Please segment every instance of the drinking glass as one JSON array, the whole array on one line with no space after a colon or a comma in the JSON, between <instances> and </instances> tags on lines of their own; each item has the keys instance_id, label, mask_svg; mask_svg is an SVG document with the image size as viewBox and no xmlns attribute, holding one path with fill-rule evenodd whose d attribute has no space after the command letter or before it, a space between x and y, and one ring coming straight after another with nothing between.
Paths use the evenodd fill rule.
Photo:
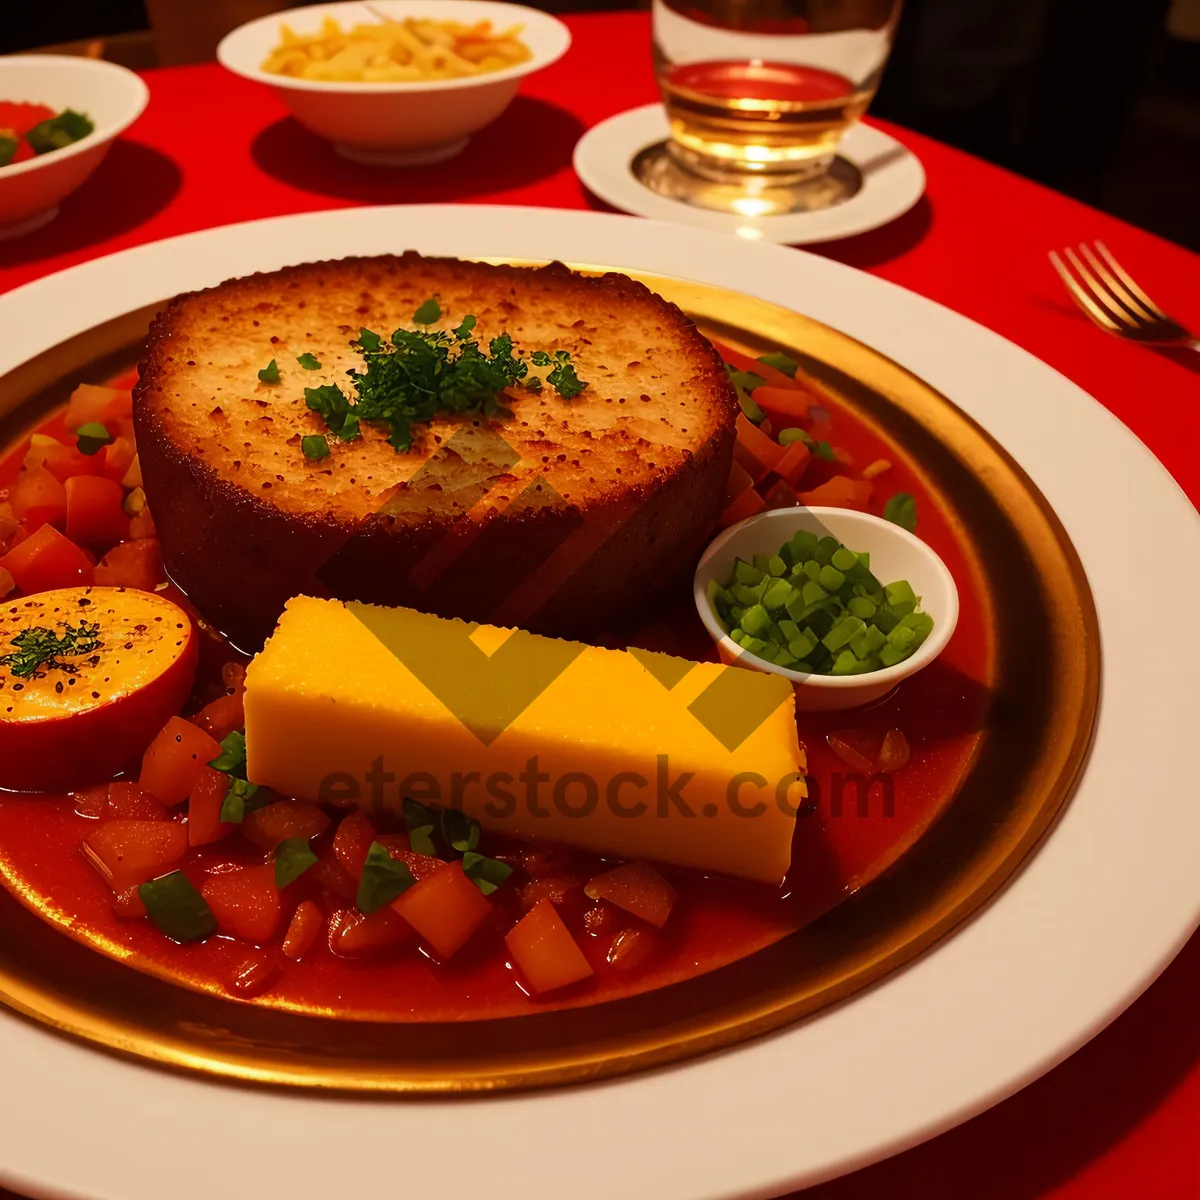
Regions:
<instances>
[{"instance_id":1,"label":"drinking glass","mask_svg":"<svg viewBox=\"0 0 1200 1200\"><path fill-rule=\"evenodd\" d=\"M877 89L891 48L903 0L653 0L654 64L672 135L666 147L671 160L689 172L722 184L781 187L816 180L829 170L843 135L865 113Z\"/></svg>"}]
</instances>

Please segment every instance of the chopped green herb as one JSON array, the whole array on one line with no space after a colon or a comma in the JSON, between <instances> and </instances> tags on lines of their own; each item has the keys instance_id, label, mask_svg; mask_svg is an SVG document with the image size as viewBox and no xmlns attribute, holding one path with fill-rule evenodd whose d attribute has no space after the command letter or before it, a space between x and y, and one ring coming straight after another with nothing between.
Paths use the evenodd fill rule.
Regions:
<instances>
[{"instance_id":1,"label":"chopped green herb","mask_svg":"<svg viewBox=\"0 0 1200 1200\"><path fill-rule=\"evenodd\" d=\"M436 297L431 297L422 303L413 315L413 323L421 325L430 325L438 321L443 313Z\"/></svg>"},{"instance_id":2,"label":"chopped green herb","mask_svg":"<svg viewBox=\"0 0 1200 1200\"><path fill-rule=\"evenodd\" d=\"M441 815L441 833L452 848L460 853L464 853L475 850L480 840L480 825L458 809L445 809Z\"/></svg>"},{"instance_id":3,"label":"chopped green herb","mask_svg":"<svg viewBox=\"0 0 1200 1200\"><path fill-rule=\"evenodd\" d=\"M179 943L185 943L209 936L217 930L217 923L204 898L181 871L175 871L139 886L138 893L151 920L166 936Z\"/></svg>"},{"instance_id":4,"label":"chopped green herb","mask_svg":"<svg viewBox=\"0 0 1200 1200\"><path fill-rule=\"evenodd\" d=\"M473 315L467 315L463 319L459 326L452 331L458 340L465 340L469 334L473 331L477 323L477 318Z\"/></svg>"},{"instance_id":5,"label":"chopped green herb","mask_svg":"<svg viewBox=\"0 0 1200 1200\"><path fill-rule=\"evenodd\" d=\"M383 344L383 340L380 335L363 327L357 340L357 344L361 349L369 351L378 351Z\"/></svg>"},{"instance_id":6,"label":"chopped green herb","mask_svg":"<svg viewBox=\"0 0 1200 1200\"><path fill-rule=\"evenodd\" d=\"M386 847L375 841L370 847L360 880L356 901L359 911L368 915L389 904L416 882L406 863L392 858Z\"/></svg>"},{"instance_id":7,"label":"chopped green herb","mask_svg":"<svg viewBox=\"0 0 1200 1200\"><path fill-rule=\"evenodd\" d=\"M310 351L305 353L297 357L296 361L304 370L316 370L321 368L322 364Z\"/></svg>"},{"instance_id":8,"label":"chopped green herb","mask_svg":"<svg viewBox=\"0 0 1200 1200\"><path fill-rule=\"evenodd\" d=\"M799 368L799 364L789 356L781 352L772 352L767 354L759 356L757 360L765 365L772 367L790 377L794 378Z\"/></svg>"},{"instance_id":9,"label":"chopped green herb","mask_svg":"<svg viewBox=\"0 0 1200 1200\"><path fill-rule=\"evenodd\" d=\"M244 776L246 760L245 734L240 731L232 731L220 742L221 754L209 762L209 766L221 772Z\"/></svg>"},{"instance_id":10,"label":"chopped green herb","mask_svg":"<svg viewBox=\"0 0 1200 1200\"><path fill-rule=\"evenodd\" d=\"M766 382L764 378L754 373L742 371L725 363L726 371L731 381L739 390L748 394L760 387L764 386Z\"/></svg>"},{"instance_id":11,"label":"chopped green herb","mask_svg":"<svg viewBox=\"0 0 1200 1200\"><path fill-rule=\"evenodd\" d=\"M316 461L328 457L331 452L326 438L321 434L303 436L301 442L302 452L307 460Z\"/></svg>"},{"instance_id":12,"label":"chopped green herb","mask_svg":"<svg viewBox=\"0 0 1200 1200\"><path fill-rule=\"evenodd\" d=\"M61 635L42 625L22 630L12 637L10 644L12 651L0 657L0 666L8 667L11 675L18 678L31 679L49 670L72 670L74 664L60 661L64 658L70 658L93 653L103 647L99 637L99 624L81 621L77 627L63 622Z\"/></svg>"},{"instance_id":13,"label":"chopped green herb","mask_svg":"<svg viewBox=\"0 0 1200 1200\"><path fill-rule=\"evenodd\" d=\"M824 441L816 441L810 448L813 453L818 457L826 461L835 462L837 458L832 448L828 442Z\"/></svg>"},{"instance_id":14,"label":"chopped green herb","mask_svg":"<svg viewBox=\"0 0 1200 1200\"><path fill-rule=\"evenodd\" d=\"M265 368L258 371L258 378L261 382L269 384L275 384L280 382L280 373L277 360L273 358Z\"/></svg>"},{"instance_id":15,"label":"chopped green herb","mask_svg":"<svg viewBox=\"0 0 1200 1200\"><path fill-rule=\"evenodd\" d=\"M883 514L886 519L900 526L910 532L915 532L917 525L917 510L915 498L910 494L903 491L892 496L885 505Z\"/></svg>"},{"instance_id":16,"label":"chopped green herb","mask_svg":"<svg viewBox=\"0 0 1200 1200\"><path fill-rule=\"evenodd\" d=\"M430 856L437 856L438 850L434 839L437 816L431 809L416 801L406 798L403 802L404 817L409 839L410 847L414 852Z\"/></svg>"},{"instance_id":17,"label":"chopped green herb","mask_svg":"<svg viewBox=\"0 0 1200 1200\"><path fill-rule=\"evenodd\" d=\"M7 129L0 129L0 166L7 166L12 162L19 144L19 137L14 130Z\"/></svg>"},{"instance_id":18,"label":"chopped green herb","mask_svg":"<svg viewBox=\"0 0 1200 1200\"><path fill-rule=\"evenodd\" d=\"M322 417L330 430L344 442L359 436L359 416L351 410L351 405L341 389L335 385L326 385L313 389L305 389L304 393L307 407Z\"/></svg>"},{"instance_id":19,"label":"chopped green herb","mask_svg":"<svg viewBox=\"0 0 1200 1200\"><path fill-rule=\"evenodd\" d=\"M473 851L467 851L462 860L463 871L476 885L484 895L490 895L509 878L513 869L509 864L484 856Z\"/></svg>"},{"instance_id":20,"label":"chopped green herb","mask_svg":"<svg viewBox=\"0 0 1200 1200\"><path fill-rule=\"evenodd\" d=\"M313 865L317 862L317 857L313 852L306 838L287 838L276 846L274 853L275 882L278 889L282 890L301 876Z\"/></svg>"},{"instance_id":21,"label":"chopped green herb","mask_svg":"<svg viewBox=\"0 0 1200 1200\"><path fill-rule=\"evenodd\" d=\"M95 125L88 117L68 108L56 116L48 119L35 126L26 133L26 140L38 155L54 150L64 148L92 133Z\"/></svg>"},{"instance_id":22,"label":"chopped green herb","mask_svg":"<svg viewBox=\"0 0 1200 1200\"><path fill-rule=\"evenodd\" d=\"M104 425L98 422L89 422L76 429L77 447L83 455L92 456L115 440Z\"/></svg>"},{"instance_id":23,"label":"chopped green herb","mask_svg":"<svg viewBox=\"0 0 1200 1200\"><path fill-rule=\"evenodd\" d=\"M255 797L259 790L258 786L235 776L230 776L230 784L220 811L220 820L227 823L240 824L248 813L271 801Z\"/></svg>"}]
</instances>

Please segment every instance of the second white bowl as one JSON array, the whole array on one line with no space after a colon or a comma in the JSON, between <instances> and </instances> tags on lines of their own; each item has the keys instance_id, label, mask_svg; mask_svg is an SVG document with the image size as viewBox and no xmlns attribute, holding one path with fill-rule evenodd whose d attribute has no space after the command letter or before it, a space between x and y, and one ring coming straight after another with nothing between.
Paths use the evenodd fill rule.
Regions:
<instances>
[{"instance_id":1,"label":"second white bowl","mask_svg":"<svg viewBox=\"0 0 1200 1200\"><path fill-rule=\"evenodd\" d=\"M471 135L495 120L513 99L523 78L555 62L570 48L570 33L560 20L532 8L491 0L375 0L369 8L360 3L339 3L286 10L245 24L224 37L217 50L218 59L229 71L271 87L301 124L332 142L339 154L353 161L380 166L418 166L444 161L462 151ZM504 70L455 79L414 82L332 82L301 79L264 72L260 66L281 41L280 28L284 22L299 34L315 34L327 15L344 27L379 22L379 13L396 20L414 17L470 23L489 19L497 30L521 24L521 37L533 55L528 61Z\"/></svg>"}]
</instances>

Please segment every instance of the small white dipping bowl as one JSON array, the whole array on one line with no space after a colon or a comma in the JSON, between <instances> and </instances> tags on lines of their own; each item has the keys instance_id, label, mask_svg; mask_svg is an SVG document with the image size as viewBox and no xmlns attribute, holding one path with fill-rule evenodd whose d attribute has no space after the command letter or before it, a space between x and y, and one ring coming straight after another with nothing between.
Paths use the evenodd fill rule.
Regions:
<instances>
[{"instance_id":1,"label":"small white dipping bowl","mask_svg":"<svg viewBox=\"0 0 1200 1200\"><path fill-rule=\"evenodd\" d=\"M444 161L461 152L470 136L496 119L513 99L523 78L555 62L570 48L570 33L561 21L536 9L490 0L375 0L369 7L360 3L339 3L286 10L245 24L227 35L218 46L217 58L229 71L272 87L299 123L333 143L337 152L349 160L374 166L422 166ZM495 30L522 25L521 38L531 52L530 60L503 70L448 80L401 82L330 82L295 78L264 72L260 66L281 42L281 27L285 22L298 34L317 34L325 17L333 17L344 29L361 23L378 25L380 15L396 20L412 17L473 23L490 19Z\"/></svg>"},{"instance_id":2,"label":"small white dipping bowl","mask_svg":"<svg viewBox=\"0 0 1200 1200\"><path fill-rule=\"evenodd\" d=\"M93 133L70 145L0 169L0 241L40 229L57 215L60 202L73 192L97 169L115 138L137 119L148 104L149 92L144 82L134 72L104 61L65 55L20 55L0 58L0 100L43 104L58 113L69 108L88 116L95 126Z\"/></svg>"},{"instance_id":3,"label":"small white dipping bowl","mask_svg":"<svg viewBox=\"0 0 1200 1200\"><path fill-rule=\"evenodd\" d=\"M938 555L922 541L891 521L847 509L817 507L780 509L758 514L725 530L707 547L694 576L694 600L699 614L725 662L781 676L793 682L798 710L829 711L862 706L887 694L896 685L932 662L948 643L958 620L959 600L953 577ZM854 552L870 552L871 571L882 584L907 580L921 599L920 608L934 619L933 631L911 657L893 666L865 674L839 677L798 672L774 665L748 653L726 635L706 596L710 580L723 584L732 575L735 558L752 561L754 554L774 554L800 529L822 536L830 534Z\"/></svg>"}]
</instances>

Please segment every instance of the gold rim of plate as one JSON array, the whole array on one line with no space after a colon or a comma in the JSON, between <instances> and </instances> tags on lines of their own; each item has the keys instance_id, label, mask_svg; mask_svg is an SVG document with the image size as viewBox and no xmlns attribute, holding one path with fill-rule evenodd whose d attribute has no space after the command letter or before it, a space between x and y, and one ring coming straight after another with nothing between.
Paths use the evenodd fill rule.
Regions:
<instances>
[{"instance_id":1,"label":"gold rim of plate","mask_svg":"<svg viewBox=\"0 0 1200 1200\"><path fill-rule=\"evenodd\" d=\"M1069 797L1085 763L1098 703L1100 656L1097 616L1082 565L1053 510L1011 456L951 401L887 357L821 323L760 299L678 279L628 272L680 306L705 331L749 352L783 348L909 457L967 549L968 569L976 573L992 640L990 687L993 717L953 804L883 875L810 925L764 949L701 976L617 1001L501 1019L413 1025L332 1020L265 1008L164 982L74 941L6 892L0 893L0 1003L62 1033L139 1060L247 1082L352 1092L462 1094L584 1082L691 1058L779 1028L841 1001L919 955L993 898L1045 835ZM0 378L0 445L5 445L65 398L80 378L98 382L134 362L155 307L107 321ZM991 603L1003 585L1004 605Z\"/></svg>"}]
</instances>

